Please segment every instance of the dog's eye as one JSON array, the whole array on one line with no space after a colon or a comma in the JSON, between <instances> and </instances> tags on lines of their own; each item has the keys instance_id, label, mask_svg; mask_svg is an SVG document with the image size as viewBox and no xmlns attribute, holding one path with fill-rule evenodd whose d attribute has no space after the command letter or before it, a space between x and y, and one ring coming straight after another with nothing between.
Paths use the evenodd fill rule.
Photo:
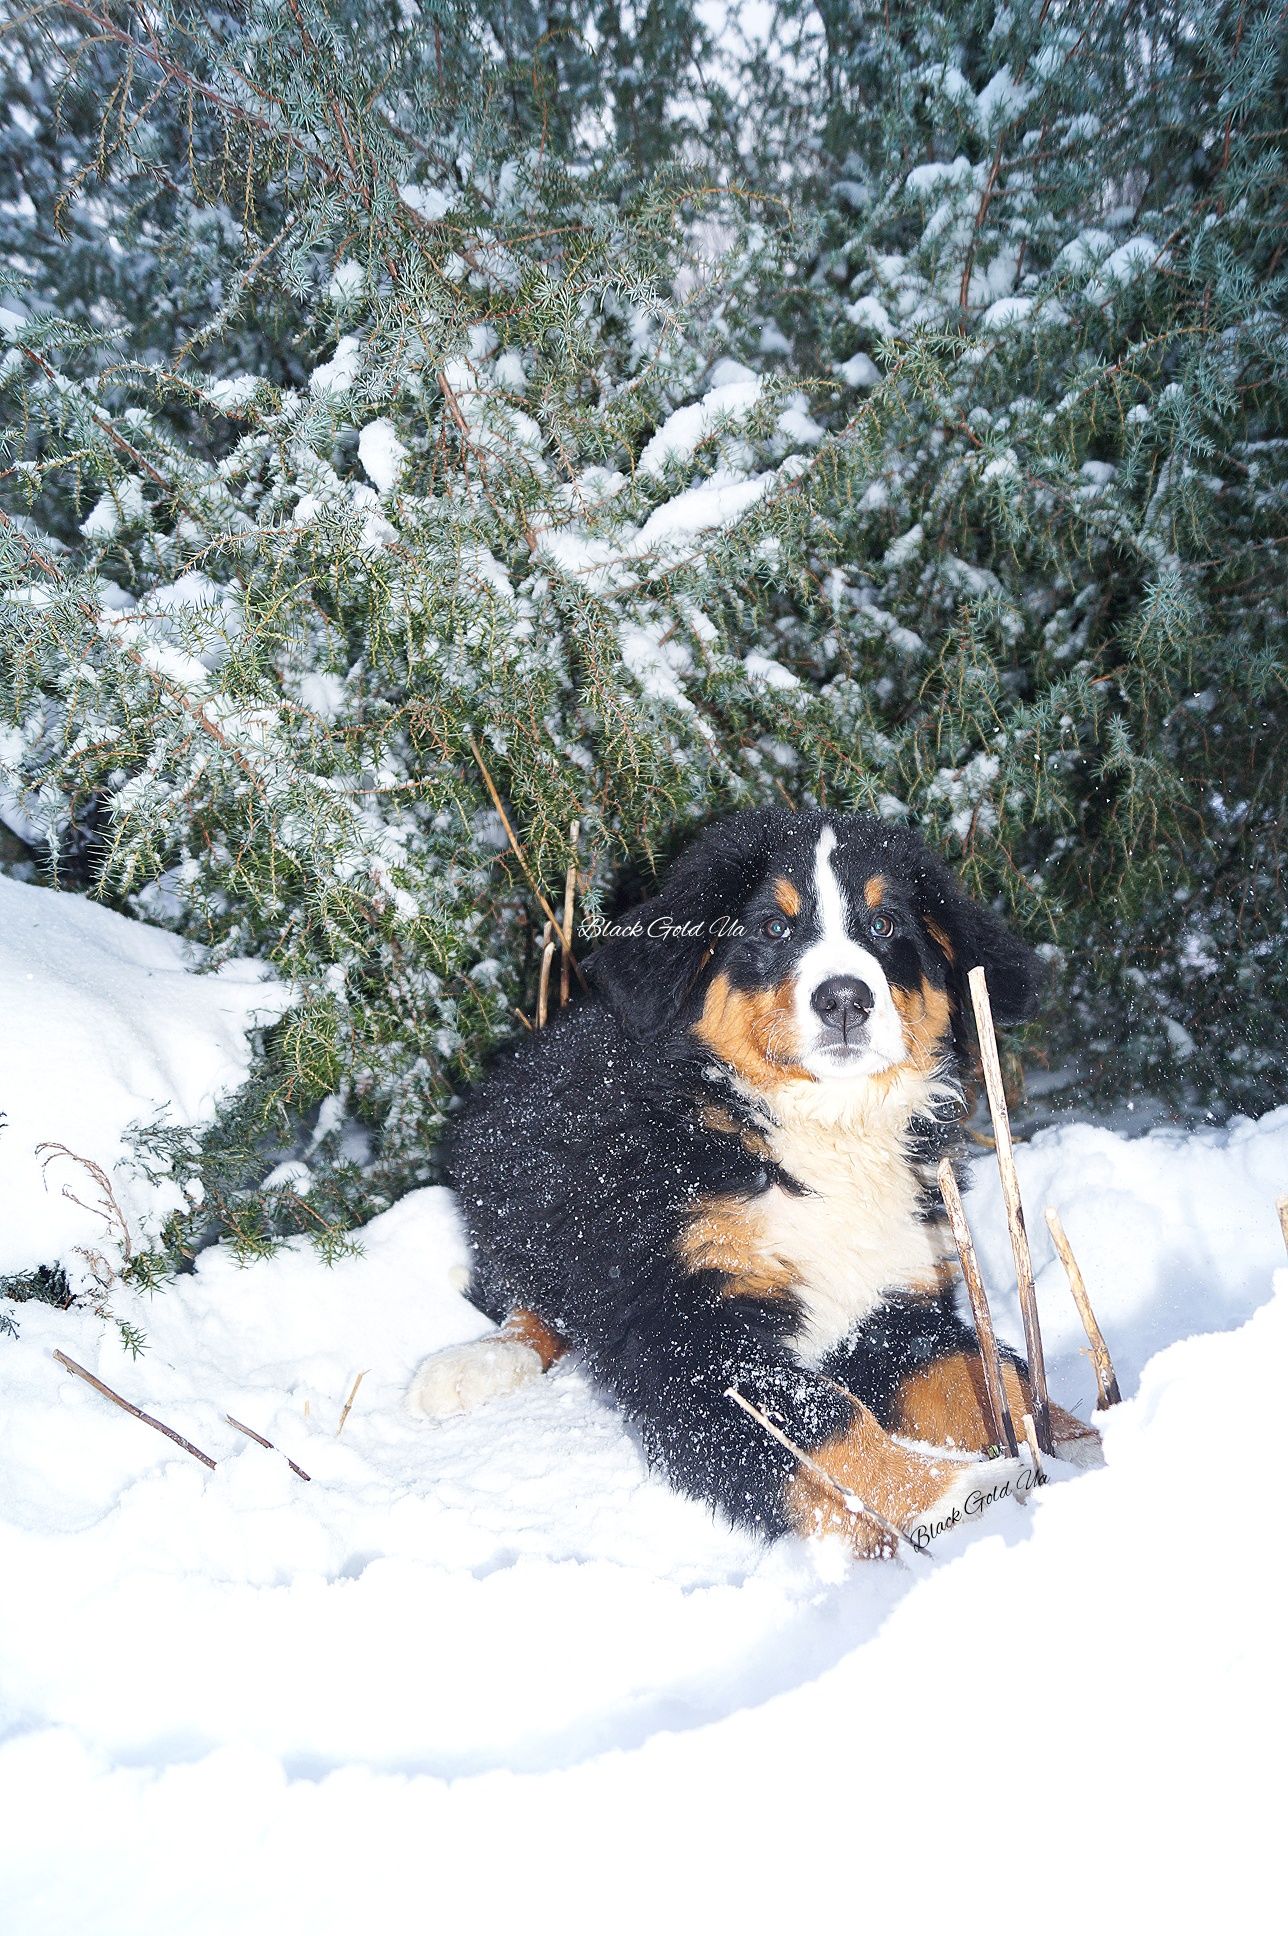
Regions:
<instances>
[{"instance_id":1,"label":"dog's eye","mask_svg":"<svg viewBox=\"0 0 1288 1936\"><path fill-rule=\"evenodd\" d=\"M895 930L895 924L892 918L885 914L875 914L871 921L870 930L874 937L883 939L891 937Z\"/></svg>"},{"instance_id":2,"label":"dog's eye","mask_svg":"<svg viewBox=\"0 0 1288 1936\"><path fill-rule=\"evenodd\" d=\"M791 933L790 923L781 915L776 915L767 919L762 925L762 933L771 940L780 941L789 937Z\"/></svg>"}]
</instances>

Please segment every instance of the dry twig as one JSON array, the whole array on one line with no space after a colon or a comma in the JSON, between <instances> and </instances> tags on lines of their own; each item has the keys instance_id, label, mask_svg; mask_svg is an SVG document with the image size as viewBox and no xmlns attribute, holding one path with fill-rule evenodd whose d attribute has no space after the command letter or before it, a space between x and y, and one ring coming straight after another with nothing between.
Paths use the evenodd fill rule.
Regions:
<instances>
[{"instance_id":1,"label":"dry twig","mask_svg":"<svg viewBox=\"0 0 1288 1936\"><path fill-rule=\"evenodd\" d=\"M991 1313L971 1234L951 1161L945 1156L938 1166L938 1183L955 1239L974 1318L996 1443L1015 1457L1017 1451L1017 1440L1006 1394Z\"/></svg>"},{"instance_id":2,"label":"dry twig","mask_svg":"<svg viewBox=\"0 0 1288 1936\"><path fill-rule=\"evenodd\" d=\"M128 1224L117 1200L108 1175L98 1163L73 1151L61 1142L45 1141L35 1145L35 1154L41 1158L42 1181L48 1189L47 1171L51 1163L60 1156L82 1166L98 1187L103 1201L98 1204L87 1204L65 1183L60 1192L64 1198L102 1217L111 1229L115 1225L126 1262L132 1259L132 1246Z\"/></svg>"},{"instance_id":3,"label":"dry twig","mask_svg":"<svg viewBox=\"0 0 1288 1936\"><path fill-rule=\"evenodd\" d=\"M902 1545L920 1557L929 1558L934 1557L918 1546L893 1523L842 1487L824 1468L777 1427L763 1411L734 1387L729 1387L724 1395L758 1423L764 1431L787 1450L815 1480L834 1496L848 1513L869 1519L890 1541L895 1552Z\"/></svg>"},{"instance_id":4,"label":"dry twig","mask_svg":"<svg viewBox=\"0 0 1288 1936\"><path fill-rule=\"evenodd\" d=\"M537 1029L543 1029L547 1025L549 1005L549 988L552 964L555 948L555 942L547 924L540 968L536 1020Z\"/></svg>"},{"instance_id":5,"label":"dry twig","mask_svg":"<svg viewBox=\"0 0 1288 1936\"><path fill-rule=\"evenodd\" d=\"M58 1349L51 1354L64 1367L89 1384L102 1395L135 1418L160 1432L186 1452L212 1470L216 1470L216 1461L190 1443L172 1428L146 1413L116 1392L93 1374Z\"/></svg>"},{"instance_id":6,"label":"dry twig","mask_svg":"<svg viewBox=\"0 0 1288 1936\"><path fill-rule=\"evenodd\" d=\"M1098 1387L1097 1410L1105 1410L1121 1401L1121 1394L1110 1353L1093 1311L1081 1272L1066 1235L1058 1211L1048 1206L1045 1211L1045 1219L1058 1255L1064 1268L1071 1292L1088 1338Z\"/></svg>"},{"instance_id":7,"label":"dry twig","mask_svg":"<svg viewBox=\"0 0 1288 1936\"><path fill-rule=\"evenodd\" d=\"M1288 1248L1288 1195L1277 1200L1277 1209L1281 1230L1286 1248Z\"/></svg>"},{"instance_id":8,"label":"dry twig","mask_svg":"<svg viewBox=\"0 0 1288 1936\"><path fill-rule=\"evenodd\" d=\"M1022 1422L1023 1432L1033 1463L1035 1472L1039 1481L1045 1478L1045 1470L1037 1440L1033 1417L1030 1413L1024 1412Z\"/></svg>"},{"instance_id":9,"label":"dry twig","mask_svg":"<svg viewBox=\"0 0 1288 1936\"><path fill-rule=\"evenodd\" d=\"M510 822L492 777L475 740L471 737L467 742L501 822L510 846L531 889L554 931L560 931L559 921L537 882ZM582 970L570 951L569 960L584 992L588 992Z\"/></svg>"},{"instance_id":10,"label":"dry twig","mask_svg":"<svg viewBox=\"0 0 1288 1936\"><path fill-rule=\"evenodd\" d=\"M580 829L580 821L574 820L570 826L570 858L566 874L563 915L562 946L563 950L560 974L560 1006L566 1006L570 996L570 969L572 958L573 915L577 876L576 852Z\"/></svg>"},{"instance_id":11,"label":"dry twig","mask_svg":"<svg viewBox=\"0 0 1288 1936\"><path fill-rule=\"evenodd\" d=\"M360 1386L367 1373L366 1368L357 1374L342 1410L336 1432L338 1438L343 1430Z\"/></svg>"},{"instance_id":12,"label":"dry twig","mask_svg":"<svg viewBox=\"0 0 1288 1936\"><path fill-rule=\"evenodd\" d=\"M267 1438L229 1414L225 1414L228 1423L266 1449L279 1450ZM306 1472L287 1455L282 1454L291 1470L304 1481L311 1481L311 1475Z\"/></svg>"},{"instance_id":13,"label":"dry twig","mask_svg":"<svg viewBox=\"0 0 1288 1936\"><path fill-rule=\"evenodd\" d=\"M1050 1420L1049 1399L1032 1264L1016 1172L1008 1112L985 972L982 966L971 969L968 979L976 1023L981 1058L996 1141L996 1151L1017 1278L1018 1293L1024 1325L1034 1421L1039 1447L1050 1455L1054 1450Z\"/></svg>"}]
</instances>

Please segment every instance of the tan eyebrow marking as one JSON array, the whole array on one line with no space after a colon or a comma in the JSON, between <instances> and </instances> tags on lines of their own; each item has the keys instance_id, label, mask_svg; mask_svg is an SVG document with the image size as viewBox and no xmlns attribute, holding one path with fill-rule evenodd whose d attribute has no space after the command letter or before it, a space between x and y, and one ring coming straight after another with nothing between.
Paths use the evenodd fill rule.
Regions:
<instances>
[{"instance_id":1,"label":"tan eyebrow marking","mask_svg":"<svg viewBox=\"0 0 1288 1936\"><path fill-rule=\"evenodd\" d=\"M924 917L924 924L928 932L944 954L950 964L955 961L955 955L953 947L947 935L941 926L930 917Z\"/></svg>"},{"instance_id":2,"label":"tan eyebrow marking","mask_svg":"<svg viewBox=\"0 0 1288 1936\"><path fill-rule=\"evenodd\" d=\"M774 883L774 896L776 903L784 915L793 919L799 914L801 905L799 892L791 881L783 877L777 877Z\"/></svg>"},{"instance_id":3,"label":"tan eyebrow marking","mask_svg":"<svg viewBox=\"0 0 1288 1936\"><path fill-rule=\"evenodd\" d=\"M875 875L866 882L863 892L865 902L869 909L874 910L881 905L887 890L888 884L886 878L882 875Z\"/></svg>"}]
</instances>

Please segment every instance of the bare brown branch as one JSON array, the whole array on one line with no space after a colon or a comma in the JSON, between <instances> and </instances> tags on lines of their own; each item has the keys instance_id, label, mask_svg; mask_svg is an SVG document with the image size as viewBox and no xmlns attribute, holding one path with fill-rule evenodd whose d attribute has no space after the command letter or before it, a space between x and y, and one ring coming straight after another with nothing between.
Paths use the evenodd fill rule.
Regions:
<instances>
[{"instance_id":1,"label":"bare brown branch","mask_svg":"<svg viewBox=\"0 0 1288 1936\"><path fill-rule=\"evenodd\" d=\"M186 1452L212 1470L216 1469L216 1461L190 1443L172 1428L143 1411L62 1352L56 1349L51 1355L67 1369L86 1382L120 1408L164 1435Z\"/></svg>"}]
</instances>

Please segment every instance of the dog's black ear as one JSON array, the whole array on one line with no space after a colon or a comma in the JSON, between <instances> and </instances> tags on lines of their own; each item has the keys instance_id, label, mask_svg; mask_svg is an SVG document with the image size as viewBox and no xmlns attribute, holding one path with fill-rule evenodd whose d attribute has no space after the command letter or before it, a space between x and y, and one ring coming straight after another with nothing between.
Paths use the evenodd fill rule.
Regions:
<instances>
[{"instance_id":1,"label":"dog's black ear","mask_svg":"<svg viewBox=\"0 0 1288 1936\"><path fill-rule=\"evenodd\" d=\"M1045 986L1045 968L1036 951L989 908L971 900L948 868L919 842L920 852L917 865L919 911L948 957L951 988L962 1016L971 1013L967 977L973 967L984 966L993 1016L1000 1027L1028 1020L1038 1007Z\"/></svg>"},{"instance_id":2,"label":"dog's black ear","mask_svg":"<svg viewBox=\"0 0 1288 1936\"><path fill-rule=\"evenodd\" d=\"M592 991L606 1002L624 1029L637 1040L658 1040L676 1021L687 1000L702 983L720 937L720 923L734 920L793 818L786 809L748 809L712 825L684 850L655 896L611 920L614 933L584 961L584 973Z\"/></svg>"}]
</instances>

